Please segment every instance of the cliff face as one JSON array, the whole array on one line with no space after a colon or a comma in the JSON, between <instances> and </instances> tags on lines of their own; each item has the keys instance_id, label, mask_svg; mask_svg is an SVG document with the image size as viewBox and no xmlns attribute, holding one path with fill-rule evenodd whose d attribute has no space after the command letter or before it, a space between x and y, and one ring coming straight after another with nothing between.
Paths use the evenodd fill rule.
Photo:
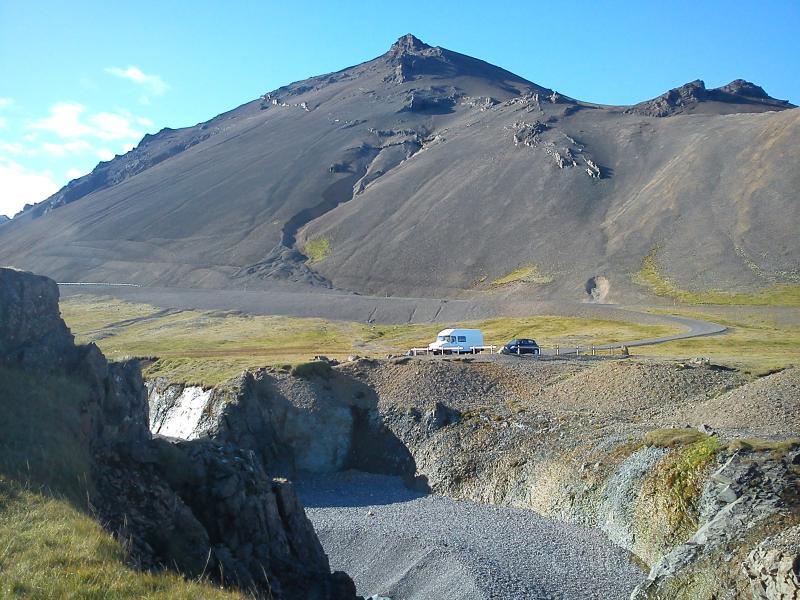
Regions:
<instances>
[{"instance_id":1,"label":"cliff face","mask_svg":"<svg viewBox=\"0 0 800 600\"><path fill-rule=\"evenodd\" d=\"M445 496L485 503L523 507L557 519L597 527L652 568L649 577L635 592L635 599L718 598L722 589L729 598L779 598L773 590L793 589L799 557L796 531L800 516L800 441L794 438L800 424L796 391L800 376L795 368L750 383L738 373L707 366L660 362L552 360L503 362L431 361L404 358L391 361L357 360L335 368L315 362L290 372L251 372L201 394L193 387L161 380L148 383L152 428L182 431L188 439L208 436L251 449L287 474L295 470L331 472L349 468L402 475ZM760 398L760 413L746 410L750 396ZM768 434L772 440L751 439Z\"/></svg>"},{"instance_id":2,"label":"cliff face","mask_svg":"<svg viewBox=\"0 0 800 600\"><path fill-rule=\"evenodd\" d=\"M90 499L102 524L128 543L131 559L143 569L176 568L187 576L207 575L224 584L275 599L305 598L322 600L355 599L355 588L346 573L331 574L328 561L290 482L268 476L261 461L253 452L225 443L206 440L173 443L150 436L146 392L137 362L109 363L95 346L78 347L59 315L57 285L47 278L9 269L0 269L0 364L40 374L67 372L85 381L88 392L82 403L81 443L92 449L94 497Z\"/></svg>"}]
</instances>

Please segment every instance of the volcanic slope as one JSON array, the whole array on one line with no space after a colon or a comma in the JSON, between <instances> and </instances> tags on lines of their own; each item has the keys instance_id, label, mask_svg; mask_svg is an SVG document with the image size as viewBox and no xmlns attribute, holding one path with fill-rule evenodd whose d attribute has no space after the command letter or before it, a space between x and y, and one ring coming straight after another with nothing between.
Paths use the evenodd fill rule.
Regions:
<instances>
[{"instance_id":1,"label":"volcanic slope","mask_svg":"<svg viewBox=\"0 0 800 600\"><path fill-rule=\"evenodd\" d=\"M399 39L383 56L351 68L288 85L197 126L145 136L137 148L106 163L0 227L0 258L4 263L41 272L62 281L127 282L145 285L216 288L266 288L301 283L373 294L462 297L484 289L499 295L522 291L530 298L623 301L646 299L647 289L632 282L647 256L660 275L682 289L744 291L800 280L800 245L795 231L800 220L800 110L741 79L713 91L698 80L635 106L611 107L577 101L479 60L424 43L409 34Z\"/></svg>"}]
</instances>

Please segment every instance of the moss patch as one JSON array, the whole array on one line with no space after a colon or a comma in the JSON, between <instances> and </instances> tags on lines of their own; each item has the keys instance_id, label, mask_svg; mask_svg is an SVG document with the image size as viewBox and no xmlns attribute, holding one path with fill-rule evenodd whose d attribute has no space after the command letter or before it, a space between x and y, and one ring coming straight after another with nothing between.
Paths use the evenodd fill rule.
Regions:
<instances>
[{"instance_id":1,"label":"moss patch","mask_svg":"<svg viewBox=\"0 0 800 600\"><path fill-rule=\"evenodd\" d=\"M307 379L315 378L328 379L332 378L333 372L329 363L322 361L310 361L312 362L302 363L297 365L292 368L290 372L292 376Z\"/></svg>"},{"instance_id":2,"label":"moss patch","mask_svg":"<svg viewBox=\"0 0 800 600\"><path fill-rule=\"evenodd\" d=\"M305 242L303 248L304 252L308 258L308 264L315 264L327 258L331 253L330 241L326 238L317 238L308 240Z\"/></svg>"},{"instance_id":3,"label":"moss patch","mask_svg":"<svg viewBox=\"0 0 800 600\"><path fill-rule=\"evenodd\" d=\"M792 283L774 284L757 292L747 293L736 293L717 290L711 290L700 292L694 292L683 289L662 274L659 269L656 260L657 248L653 248L643 259L641 268L633 277L634 282L649 288L651 292L659 296L671 298L685 304L750 305L789 306L800 306L800 285Z\"/></svg>"},{"instance_id":4,"label":"moss patch","mask_svg":"<svg viewBox=\"0 0 800 600\"><path fill-rule=\"evenodd\" d=\"M636 507L637 519L637 552L647 563L652 565L672 548L688 540L698 527L698 502L701 494L705 471L722 447L720 441L715 437L703 435L699 440L676 447L661 460L645 479Z\"/></svg>"},{"instance_id":5,"label":"moss patch","mask_svg":"<svg viewBox=\"0 0 800 600\"><path fill-rule=\"evenodd\" d=\"M697 442L709 437L696 429L688 428L665 428L651 431L645 434L643 441L646 445L664 448L670 448Z\"/></svg>"},{"instance_id":6,"label":"moss patch","mask_svg":"<svg viewBox=\"0 0 800 600\"><path fill-rule=\"evenodd\" d=\"M492 287L501 287L516 283L527 283L544 284L552 282L553 278L549 275L542 272L536 264L530 263L529 264L521 266L507 274L493 281L489 285Z\"/></svg>"},{"instance_id":7,"label":"moss patch","mask_svg":"<svg viewBox=\"0 0 800 600\"><path fill-rule=\"evenodd\" d=\"M785 440L768 440L756 438L747 438L734 440L728 445L729 450L733 451L750 452L770 452L775 459L780 458L796 448L800 447L800 439L796 438Z\"/></svg>"}]
</instances>

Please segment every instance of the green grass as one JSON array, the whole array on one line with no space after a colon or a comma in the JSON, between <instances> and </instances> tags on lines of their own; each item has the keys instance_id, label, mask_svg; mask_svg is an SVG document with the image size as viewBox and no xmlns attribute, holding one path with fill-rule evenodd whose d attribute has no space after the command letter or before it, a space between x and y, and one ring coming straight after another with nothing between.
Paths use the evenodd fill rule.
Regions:
<instances>
[{"instance_id":1,"label":"green grass","mask_svg":"<svg viewBox=\"0 0 800 600\"><path fill-rule=\"evenodd\" d=\"M655 430L646 433L643 440L645 445L666 448L670 448L695 443L709 437L696 429L686 428L668 428Z\"/></svg>"},{"instance_id":2,"label":"green grass","mask_svg":"<svg viewBox=\"0 0 800 600\"><path fill-rule=\"evenodd\" d=\"M516 283L530 283L545 284L553 281L552 277L542 272L536 264L531 263L519 267L506 275L491 282L490 287L500 287Z\"/></svg>"},{"instance_id":3,"label":"green grass","mask_svg":"<svg viewBox=\"0 0 800 600\"><path fill-rule=\"evenodd\" d=\"M786 454L800 446L800 438L795 438L784 440L767 440L759 438L746 438L744 439L737 439L730 442L728 447L731 451L752 452L770 452L774 458L779 458L785 456Z\"/></svg>"},{"instance_id":4,"label":"green grass","mask_svg":"<svg viewBox=\"0 0 800 600\"><path fill-rule=\"evenodd\" d=\"M176 381L205 385L215 385L248 369L266 366L305 363L319 354L341 359L351 354L366 356L382 356L399 353L411 347L426 346L446 324L369 325L354 322L271 316L253 316L231 313L188 311L164 314L154 307L89 296L74 296L61 301L62 315L80 343L95 342L108 357L115 359L127 356L158 357L144 365L146 377L164 376ZM458 325L482 328L487 343L502 344L514 337L532 337L544 345L589 345L663 335L677 330L671 327L647 326L621 322L552 316L525 318L506 318L462 323Z\"/></svg>"},{"instance_id":5,"label":"green grass","mask_svg":"<svg viewBox=\"0 0 800 600\"><path fill-rule=\"evenodd\" d=\"M148 574L139 572L126 565L127 556L123 547L91 517L87 499L91 491L91 458L86 440L82 438L81 404L89 391L84 384L73 377L32 375L10 368L0 366L0 472L0 597L43 598L159 598L172 599L209 598L239 598L243 596L224 592L204 582L190 582L174 574Z\"/></svg>"},{"instance_id":6,"label":"green grass","mask_svg":"<svg viewBox=\"0 0 800 600\"><path fill-rule=\"evenodd\" d=\"M722 448L722 443L715 437L698 433L700 437L687 434L687 430L659 430L649 433L654 434L653 439L661 445L670 444L672 449L656 466L648 476L643 486L643 494L655 499L655 503L651 506L651 510L656 510L665 527L658 535L660 550L651 551L646 558L650 564L671 547L684 542L695 532L698 526L698 503L701 495L706 469Z\"/></svg>"},{"instance_id":7,"label":"green grass","mask_svg":"<svg viewBox=\"0 0 800 600\"><path fill-rule=\"evenodd\" d=\"M680 340L652 346L634 348L636 355L680 357L684 358L702 356L710 358L713 362L737 368L754 375L762 375L794 365L800 365L800 310L789 308L777 308L750 306L738 308L705 306L693 308L680 308L652 311L663 314L675 314L715 322L728 327L729 331L723 335Z\"/></svg>"},{"instance_id":8,"label":"green grass","mask_svg":"<svg viewBox=\"0 0 800 600\"><path fill-rule=\"evenodd\" d=\"M750 293L738 293L715 290L696 292L685 290L663 275L659 270L656 259L658 248L653 248L643 259L641 268L633 277L634 282L647 287L656 295L671 298L684 304L697 305L703 304L748 306L749 305L800 307L800 284L790 283L773 284L769 287Z\"/></svg>"},{"instance_id":9,"label":"green grass","mask_svg":"<svg viewBox=\"0 0 800 600\"><path fill-rule=\"evenodd\" d=\"M326 238L319 238L315 239L306 240L303 247L304 252L308 258L308 264L314 264L323 260L329 256L331 252L330 241Z\"/></svg>"}]
</instances>

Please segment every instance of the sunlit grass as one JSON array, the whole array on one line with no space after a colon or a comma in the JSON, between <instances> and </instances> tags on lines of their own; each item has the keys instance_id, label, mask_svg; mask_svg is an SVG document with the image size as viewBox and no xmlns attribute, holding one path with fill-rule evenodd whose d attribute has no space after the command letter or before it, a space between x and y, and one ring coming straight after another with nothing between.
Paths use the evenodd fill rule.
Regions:
<instances>
[{"instance_id":1,"label":"sunlit grass","mask_svg":"<svg viewBox=\"0 0 800 600\"><path fill-rule=\"evenodd\" d=\"M685 304L696 305L702 304L721 305L740 305L789 306L800 307L800 284L777 284L751 293L738 293L715 290L696 292L685 290L681 288L662 274L659 269L656 260L657 248L653 248L643 259L641 268L634 276L634 282L649 288L651 292L659 296L671 298Z\"/></svg>"},{"instance_id":2,"label":"sunlit grass","mask_svg":"<svg viewBox=\"0 0 800 600\"><path fill-rule=\"evenodd\" d=\"M235 594L226 593L207 583L190 582L175 574L148 574L137 571L126 564L127 557L124 548L92 518L88 498L93 489L91 478L91 458L83 424L82 407L89 392L84 383L70 376L33 374L6 367L0 367L0 484L0 598L158 598L173 599L242 597Z\"/></svg>"},{"instance_id":3,"label":"sunlit grass","mask_svg":"<svg viewBox=\"0 0 800 600\"><path fill-rule=\"evenodd\" d=\"M730 366L758 375L800 364L800 310L786 308L780 309L787 317L779 324L771 308L743 307L734 311L727 307L704 306L691 308L677 308L652 312L675 314L715 322L730 328L726 335L693 338L633 349L637 355L664 356L683 358L701 356L710 358L713 362Z\"/></svg>"},{"instance_id":4,"label":"sunlit grass","mask_svg":"<svg viewBox=\"0 0 800 600\"><path fill-rule=\"evenodd\" d=\"M89 296L73 296L62 301L62 314L80 343L95 341L108 357L115 358L126 356L153 357L158 359L145 364L145 374L150 377L162 375L174 380L212 386L249 368L306 362L318 354L339 358L354 354L365 356L383 356L402 352L412 347L426 346L442 328L454 325L483 329L486 343L499 345L515 337L531 337L543 345L585 345L619 342L674 333L678 328L556 316L545 316L525 318L501 318L454 324L410 324L388 325L277 316L254 316L237 313L186 311L167 313L151 306Z\"/></svg>"},{"instance_id":5,"label":"sunlit grass","mask_svg":"<svg viewBox=\"0 0 800 600\"><path fill-rule=\"evenodd\" d=\"M552 282L552 277L542 272L536 264L531 263L526 265L521 266L502 277L491 282L490 286L495 287L500 287L515 283L537 283L542 284Z\"/></svg>"},{"instance_id":6,"label":"sunlit grass","mask_svg":"<svg viewBox=\"0 0 800 600\"><path fill-rule=\"evenodd\" d=\"M318 238L305 241L303 248L304 252L308 258L308 264L314 264L323 260L331 254L330 241L326 238Z\"/></svg>"}]
</instances>

